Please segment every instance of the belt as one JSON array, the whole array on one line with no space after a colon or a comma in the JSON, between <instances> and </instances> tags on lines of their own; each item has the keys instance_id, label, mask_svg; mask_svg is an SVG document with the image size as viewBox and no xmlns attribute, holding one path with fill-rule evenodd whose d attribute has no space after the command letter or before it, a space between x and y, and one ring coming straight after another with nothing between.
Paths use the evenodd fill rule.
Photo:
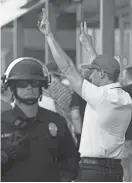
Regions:
<instances>
[{"instance_id":1,"label":"belt","mask_svg":"<svg viewBox=\"0 0 132 183\"><path fill-rule=\"evenodd\" d=\"M80 163L83 164L94 164L98 165L113 166L120 166L121 164L121 160L119 159L103 158L99 158L89 157L82 157Z\"/></svg>"}]
</instances>

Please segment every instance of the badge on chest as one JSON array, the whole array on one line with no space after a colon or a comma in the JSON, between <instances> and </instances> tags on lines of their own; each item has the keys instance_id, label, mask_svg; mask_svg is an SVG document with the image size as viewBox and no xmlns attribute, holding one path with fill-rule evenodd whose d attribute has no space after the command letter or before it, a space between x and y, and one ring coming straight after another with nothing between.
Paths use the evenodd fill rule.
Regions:
<instances>
[{"instance_id":1,"label":"badge on chest","mask_svg":"<svg viewBox=\"0 0 132 183\"><path fill-rule=\"evenodd\" d=\"M49 130L50 134L54 137L57 136L58 129L56 124L52 122L50 123L49 124Z\"/></svg>"}]
</instances>

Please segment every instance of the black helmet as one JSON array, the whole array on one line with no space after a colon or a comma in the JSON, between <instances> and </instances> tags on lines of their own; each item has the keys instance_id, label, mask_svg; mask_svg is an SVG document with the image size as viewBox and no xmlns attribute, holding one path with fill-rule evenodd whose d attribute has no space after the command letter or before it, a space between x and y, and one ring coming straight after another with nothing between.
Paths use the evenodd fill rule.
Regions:
<instances>
[{"instance_id":1,"label":"black helmet","mask_svg":"<svg viewBox=\"0 0 132 183\"><path fill-rule=\"evenodd\" d=\"M16 59L15 59L8 67L5 73L2 77L3 83L6 84L11 87L11 92L12 90L13 94L19 101L24 103L28 105L31 105L37 102L38 100L38 98L29 99L25 99L21 98L17 95L16 86L16 80L37 80L41 81L40 88L39 87L40 91L39 99L41 99L42 93L42 87L45 87L46 90L48 86L48 84L50 81L50 77L48 73L48 70L45 65L42 64L41 61L38 60L31 57L24 57Z\"/></svg>"},{"instance_id":2,"label":"black helmet","mask_svg":"<svg viewBox=\"0 0 132 183\"><path fill-rule=\"evenodd\" d=\"M4 77L3 77L5 81L10 82L16 80L39 80L43 82L48 85L49 81L50 83L50 78L48 72L48 70L44 64L40 63L42 62L34 58L30 57L23 57L21 58L15 59L8 67L4 75L6 76Z\"/></svg>"}]
</instances>

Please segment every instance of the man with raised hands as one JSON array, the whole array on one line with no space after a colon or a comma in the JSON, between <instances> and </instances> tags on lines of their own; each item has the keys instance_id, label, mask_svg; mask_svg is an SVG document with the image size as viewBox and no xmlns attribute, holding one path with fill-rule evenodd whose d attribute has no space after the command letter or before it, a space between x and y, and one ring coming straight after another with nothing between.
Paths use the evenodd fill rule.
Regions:
<instances>
[{"instance_id":1,"label":"man with raised hands","mask_svg":"<svg viewBox=\"0 0 132 183\"><path fill-rule=\"evenodd\" d=\"M93 60L91 64L86 67L92 70L92 73L90 79L92 83L83 78L76 68L72 61L66 54L57 42L54 37L52 33L50 28L50 24L46 15L46 12L43 8L43 15L42 20L38 23L38 27L41 32L45 37L51 50L54 59L61 71L67 78L71 84L72 88L87 102L85 110L84 118L79 151L81 155L80 172L78 176L77 181L103 182L122 181L123 175L123 170L121 164L121 159L123 154L123 150L125 138L125 134L131 119L132 108L132 102L131 98L128 93L123 90L122 89L118 81L118 77L120 72L120 66L117 60L113 57L105 54L101 55L97 55L94 50L93 46L89 40L90 37L87 32L87 28L86 23L80 27L85 41L85 46L92 55Z\"/></svg>"}]
</instances>

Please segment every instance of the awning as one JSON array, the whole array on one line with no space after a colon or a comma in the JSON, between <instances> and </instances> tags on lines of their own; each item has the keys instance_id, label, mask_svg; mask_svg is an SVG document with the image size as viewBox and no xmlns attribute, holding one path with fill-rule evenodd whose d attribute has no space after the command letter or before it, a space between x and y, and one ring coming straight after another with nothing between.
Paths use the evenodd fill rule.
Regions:
<instances>
[{"instance_id":1,"label":"awning","mask_svg":"<svg viewBox=\"0 0 132 183\"><path fill-rule=\"evenodd\" d=\"M7 1L3 1L3 4L2 2L0 10L1 16L0 23L0 27L2 27L6 25L16 19L24 15L30 11L40 6L46 2L46 0L5 0Z\"/></svg>"}]
</instances>

